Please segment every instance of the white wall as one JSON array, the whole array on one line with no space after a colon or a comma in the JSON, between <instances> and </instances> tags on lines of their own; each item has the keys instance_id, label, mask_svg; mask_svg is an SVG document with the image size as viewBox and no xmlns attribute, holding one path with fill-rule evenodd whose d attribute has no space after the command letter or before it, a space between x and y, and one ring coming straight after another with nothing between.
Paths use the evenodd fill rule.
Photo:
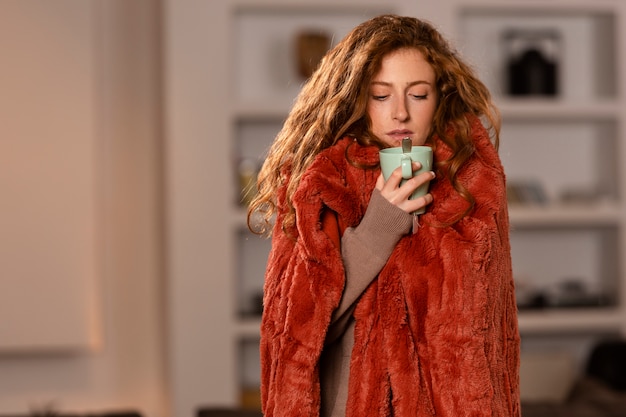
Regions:
<instances>
[{"instance_id":1,"label":"white wall","mask_svg":"<svg viewBox=\"0 0 626 417\"><path fill-rule=\"evenodd\" d=\"M22 343L0 353L0 414L36 411L49 406L58 411L89 412L132 408L154 417L166 415L167 401L164 358L163 264L160 99L160 3L149 0L28 0L3 0L0 4L0 16L19 19L13 27L22 34L33 34L26 42L4 31L2 44L13 56L30 55L39 65L48 62L50 74L38 68L43 84L35 92L27 77L13 77L27 70L15 64L20 61L3 59L0 85L12 85L11 94L4 94L0 101L4 107L26 102L20 114L28 121L21 126L14 122L9 133L6 123L0 127L0 137L30 138L36 151L50 146L60 156L58 170L37 178L58 190L59 200L82 186L91 203L74 205L65 215L85 218L84 227L93 229L92 253L76 256L82 258L92 254L93 280L94 288L83 287L80 280L69 286L78 292L68 299L77 301L94 293L96 300L88 306L98 313L87 325L87 342L69 347L63 340L54 350L42 342L34 349L24 350ZM32 285L32 297L23 297L22 315L1 319L17 328L25 328L37 306L43 286ZM52 181L59 178L59 171L72 170L92 180L86 185L73 177L60 186ZM20 155L23 160L12 161L16 167L36 165L37 151ZM25 237L17 230L0 234L4 247L11 247L10 242ZM70 251L75 241L69 235L54 242L59 252ZM41 122L46 107L55 115L57 124ZM36 233L24 245L24 251L36 247ZM56 37L58 50L50 50L51 37ZM67 147L68 159L63 159L58 147ZM86 143L93 147L79 152L75 147ZM25 257L35 264L39 260ZM4 188L2 199L8 198Z\"/></svg>"},{"instance_id":2,"label":"white wall","mask_svg":"<svg viewBox=\"0 0 626 417\"><path fill-rule=\"evenodd\" d=\"M0 324L0 352L19 350L76 350L97 346L100 336L95 298L97 276L96 235L96 147L98 142L95 133L95 63L91 56L91 45L82 40L91 34L91 4L86 2L75 8L64 2L52 13L46 13L35 3L4 2L0 16L0 46L5 64L0 69L0 89L3 93L0 102L0 187L2 194L0 229L4 238L0 242L0 317L4 318ZM28 314L24 314L24 304L29 304Z\"/></svg>"}]
</instances>

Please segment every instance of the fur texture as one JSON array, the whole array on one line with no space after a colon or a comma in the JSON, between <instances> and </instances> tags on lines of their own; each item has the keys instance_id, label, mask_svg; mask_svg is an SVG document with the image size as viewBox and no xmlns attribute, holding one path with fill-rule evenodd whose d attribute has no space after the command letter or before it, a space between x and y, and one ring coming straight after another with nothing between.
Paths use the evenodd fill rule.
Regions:
<instances>
[{"instance_id":1,"label":"fur texture","mask_svg":"<svg viewBox=\"0 0 626 417\"><path fill-rule=\"evenodd\" d=\"M356 321L354 348L352 352L347 417L373 416L519 416L519 339L511 266L504 173L498 156L479 120L475 119L472 126L476 152L459 174L460 180L476 199L476 205L470 214L452 226L442 226L458 213L464 211L468 204L443 177L430 183L434 201L422 217L418 233L405 236L399 242L383 270L362 296L354 313ZM370 165L378 162L378 149L362 146L347 138L320 154L305 175L293 199L297 215L294 230L282 231L283 212L278 212L266 277L261 337L262 403L266 417L318 416L320 407L319 360L331 314L339 304L344 284L344 271L340 252L321 229L320 214L325 207L333 210L347 227L359 225L380 170L357 168L346 160ZM445 160L451 152L439 141L435 160ZM285 196L282 189L277 198L282 209Z\"/></svg>"}]
</instances>

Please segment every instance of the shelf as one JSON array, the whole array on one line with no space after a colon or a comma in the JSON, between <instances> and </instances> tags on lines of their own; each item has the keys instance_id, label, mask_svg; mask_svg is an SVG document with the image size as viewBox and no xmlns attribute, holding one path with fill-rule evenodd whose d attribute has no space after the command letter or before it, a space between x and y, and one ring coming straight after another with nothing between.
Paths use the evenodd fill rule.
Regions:
<instances>
[{"instance_id":1,"label":"shelf","mask_svg":"<svg viewBox=\"0 0 626 417\"><path fill-rule=\"evenodd\" d=\"M548 2L541 0L514 0L510 1L505 5L499 0L472 0L470 4L464 4L459 7L459 13L463 15L478 14L488 16L517 15L546 16L579 15L599 16L612 15L615 11L613 1L599 0L591 2L584 0L555 0Z\"/></svg>"},{"instance_id":2,"label":"shelf","mask_svg":"<svg viewBox=\"0 0 626 417\"><path fill-rule=\"evenodd\" d=\"M580 332L595 331L599 332L619 330L623 323L624 312L615 308L579 308L575 309L548 309L533 311L521 311L517 314L521 333L533 333ZM261 318L246 318L238 320L235 329L236 337L244 339L253 339L259 337Z\"/></svg>"},{"instance_id":3,"label":"shelf","mask_svg":"<svg viewBox=\"0 0 626 417\"><path fill-rule=\"evenodd\" d=\"M615 308L579 308L575 309L548 309L533 311L523 311L518 312L520 331L525 332L554 332L591 331L613 331L619 329L623 321L623 312ZM236 336L240 338L258 338L260 329L261 321L260 317L238 319L235 329Z\"/></svg>"},{"instance_id":4,"label":"shelf","mask_svg":"<svg viewBox=\"0 0 626 417\"><path fill-rule=\"evenodd\" d=\"M515 227L561 227L565 226L572 227L615 226L619 225L623 215L620 207L616 204L600 204L590 205L573 205L569 206L563 205L531 206L509 206L510 223Z\"/></svg>"},{"instance_id":5,"label":"shelf","mask_svg":"<svg viewBox=\"0 0 626 417\"><path fill-rule=\"evenodd\" d=\"M594 205L567 206L559 205L537 206L509 206L510 223L519 226L531 226L536 225L541 226L560 225L569 226L573 225L594 226L607 226L619 224L623 215L620 206L616 204L598 204ZM230 221L233 226L240 229L247 229L247 212L245 207L237 207L231 214Z\"/></svg>"},{"instance_id":6,"label":"shelf","mask_svg":"<svg viewBox=\"0 0 626 417\"><path fill-rule=\"evenodd\" d=\"M549 333L592 332L615 332L620 330L623 326L624 316L624 312L617 308L578 308L576 309L548 309L533 311L519 311L518 316L519 327L521 333Z\"/></svg>"},{"instance_id":7,"label":"shelf","mask_svg":"<svg viewBox=\"0 0 626 417\"><path fill-rule=\"evenodd\" d=\"M556 227L567 226L582 227L605 226L615 226L619 225L624 215L621 210L620 206L616 204L597 204L593 205L568 206L560 205L536 206L509 206L509 214L511 226L520 227ZM230 221L234 228L239 229L247 229L247 212L245 207L239 207L233 210Z\"/></svg>"},{"instance_id":8,"label":"shelf","mask_svg":"<svg viewBox=\"0 0 626 417\"><path fill-rule=\"evenodd\" d=\"M496 104L504 120L532 119L543 120L570 120L609 121L621 117L625 104L617 100L607 99L596 99L582 103L572 102L555 98L516 98L496 97ZM248 103L237 105L234 110L235 121L273 121L282 123L288 114L289 108L277 103Z\"/></svg>"},{"instance_id":9,"label":"shelf","mask_svg":"<svg viewBox=\"0 0 626 417\"><path fill-rule=\"evenodd\" d=\"M502 118L504 122L512 120L526 120L531 119L541 121L563 121L574 120L579 121L583 120L590 121L611 121L621 117L624 104L617 100L602 100L598 99L589 101L582 103L571 102L559 99L537 98L518 98L514 99L501 97L496 99L496 104L501 113Z\"/></svg>"},{"instance_id":10,"label":"shelf","mask_svg":"<svg viewBox=\"0 0 626 417\"><path fill-rule=\"evenodd\" d=\"M568 119L570 118L594 120L602 120L620 117L623 112L624 105L621 101L612 99L592 99L583 103L570 101L557 98L543 98L539 97L525 98L496 97L495 102L503 117L508 118ZM239 120L274 120L281 121L285 119L290 108L275 102L267 103L259 103L249 102L237 104L233 110L234 117Z\"/></svg>"},{"instance_id":11,"label":"shelf","mask_svg":"<svg viewBox=\"0 0 626 417\"><path fill-rule=\"evenodd\" d=\"M252 103L240 104L235 107L234 112L235 122L250 121L273 121L282 123L286 118L289 111L289 107L274 102L269 103Z\"/></svg>"},{"instance_id":12,"label":"shelf","mask_svg":"<svg viewBox=\"0 0 626 417\"><path fill-rule=\"evenodd\" d=\"M259 317L245 317L247 318L238 319L236 322L235 329L234 329L236 337L242 339L254 339L258 338L260 334L261 318Z\"/></svg>"}]
</instances>

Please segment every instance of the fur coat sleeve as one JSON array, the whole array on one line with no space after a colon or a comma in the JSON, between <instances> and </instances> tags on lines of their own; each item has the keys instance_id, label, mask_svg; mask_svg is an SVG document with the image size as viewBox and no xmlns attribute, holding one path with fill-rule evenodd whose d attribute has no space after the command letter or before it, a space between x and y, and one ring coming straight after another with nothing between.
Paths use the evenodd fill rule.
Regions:
<instances>
[{"instance_id":1,"label":"fur coat sleeve","mask_svg":"<svg viewBox=\"0 0 626 417\"><path fill-rule=\"evenodd\" d=\"M467 203L444 177L430 183L435 202L422 217L419 232L402 238L378 277L363 294L353 315L356 321L354 346L351 359L347 416L425 416L456 417L519 416L519 338L511 266L504 175L498 156L477 118L472 125L476 152L459 174L459 179L476 200L475 208L461 220L449 226L448 221L467 207ZM332 209L346 226L356 226L364 213L379 171L358 167L378 162L377 149L361 147L347 138L320 154L303 178L293 200L296 211L296 226L289 231L282 228L283 212L278 213L266 276L261 336L262 402L265 416L318 416L320 403L318 363L332 312L339 303L344 283L344 271L340 252L322 229L320 219L323 210ZM446 160L450 151L439 141L435 155L435 160ZM278 194L279 209L284 205L284 194Z\"/></svg>"}]
</instances>

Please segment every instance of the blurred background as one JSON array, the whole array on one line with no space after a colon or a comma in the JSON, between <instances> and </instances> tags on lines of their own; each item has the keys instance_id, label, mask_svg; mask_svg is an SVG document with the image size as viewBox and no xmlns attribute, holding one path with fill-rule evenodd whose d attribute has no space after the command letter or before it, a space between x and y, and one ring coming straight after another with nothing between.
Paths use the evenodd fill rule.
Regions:
<instances>
[{"instance_id":1,"label":"blurred background","mask_svg":"<svg viewBox=\"0 0 626 417\"><path fill-rule=\"evenodd\" d=\"M624 415L626 308L626 207L625 132L626 4L618 0L508 0L443 0L436 3L412 0L171 0L0 0L0 384L0 415L136 413L146 417L193 417L214 407L259 409L258 341L264 266L271 242L247 231L245 211L262 158L318 57L362 20L387 11L429 19L451 40L492 91L503 117L500 153L508 176L512 248L522 336L522 394L529 417L586 409L595 417Z\"/></svg>"}]
</instances>

